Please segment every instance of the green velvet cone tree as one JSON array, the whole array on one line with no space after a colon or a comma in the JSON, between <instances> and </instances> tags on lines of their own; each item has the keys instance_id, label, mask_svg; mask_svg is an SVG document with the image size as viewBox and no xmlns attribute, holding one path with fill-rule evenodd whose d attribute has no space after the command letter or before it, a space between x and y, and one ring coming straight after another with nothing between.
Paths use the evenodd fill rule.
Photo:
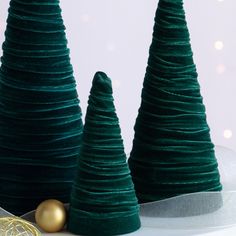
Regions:
<instances>
[{"instance_id":1,"label":"green velvet cone tree","mask_svg":"<svg viewBox=\"0 0 236 236\"><path fill-rule=\"evenodd\" d=\"M0 206L13 213L19 215L35 208L44 199L55 198L64 202L69 201L72 184L75 175L82 134L82 128L81 113L72 66L70 62L69 53L61 11L58 0L10 0L9 13L3 46L3 55L1 59L0 78L0 125L1 129L0 150Z\"/></svg>"},{"instance_id":2,"label":"green velvet cone tree","mask_svg":"<svg viewBox=\"0 0 236 236\"><path fill-rule=\"evenodd\" d=\"M207 191L218 191L222 189L217 163L214 151L214 145L212 144L206 119L205 109L203 102L197 77L196 67L193 60L193 54L191 49L189 33L186 22L184 9L182 0L160 0L156 14L153 38L149 53L149 59L143 86L142 95L142 100L135 126L135 136L133 142L133 146L129 160L129 164L137 195L139 202L148 202L167 198L188 193Z\"/></svg>"},{"instance_id":3,"label":"green velvet cone tree","mask_svg":"<svg viewBox=\"0 0 236 236\"><path fill-rule=\"evenodd\" d=\"M139 210L133 184L124 151L123 142L121 137L119 123L113 102L111 81L103 72L97 72L94 78L88 104L80 155L78 163L78 172L73 186L69 214L68 230L73 233L83 235L115 235L127 233L135 231L140 227Z\"/></svg>"}]
</instances>

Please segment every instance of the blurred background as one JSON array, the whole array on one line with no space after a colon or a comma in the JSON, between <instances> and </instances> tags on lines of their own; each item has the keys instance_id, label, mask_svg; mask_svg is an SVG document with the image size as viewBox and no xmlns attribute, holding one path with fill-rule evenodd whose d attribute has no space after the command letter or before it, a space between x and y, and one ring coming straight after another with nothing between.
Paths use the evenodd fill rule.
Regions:
<instances>
[{"instance_id":1,"label":"blurred background","mask_svg":"<svg viewBox=\"0 0 236 236\"><path fill-rule=\"evenodd\" d=\"M126 152L130 152L132 146L133 128L140 103L141 90L145 72L154 21L153 21L158 1L153 0L61 0L65 24L67 28L67 36L71 53L71 58L74 69L83 115L85 115L88 96L93 76L96 71L105 71L112 80L116 107L120 121ZM207 116L213 142L217 145L221 145L236 150L236 61L234 57L236 53L236 34L235 27L236 17L235 13L236 7L236 0L185 0L185 7L194 55L195 62L197 65L201 90L207 110ZM0 45L4 40L4 34L9 0L0 0Z\"/></svg>"}]
</instances>

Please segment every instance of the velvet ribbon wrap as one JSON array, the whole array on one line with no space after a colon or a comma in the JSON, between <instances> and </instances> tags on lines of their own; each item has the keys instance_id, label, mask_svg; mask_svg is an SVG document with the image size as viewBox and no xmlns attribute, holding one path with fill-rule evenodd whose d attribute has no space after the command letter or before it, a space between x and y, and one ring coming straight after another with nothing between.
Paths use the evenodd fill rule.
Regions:
<instances>
[{"instance_id":1,"label":"velvet ribbon wrap","mask_svg":"<svg viewBox=\"0 0 236 236\"><path fill-rule=\"evenodd\" d=\"M193 59L193 54L191 49L189 32L187 26L183 4L183 0L160 0L157 8L152 43L150 47L148 63L142 91L142 100L135 126L135 136L133 142L133 147L130 155L129 164L137 195L140 203L154 201L189 193L205 191L220 191L222 187L220 181L217 161L215 157L214 147L210 137L210 130L206 120L206 113L197 78L198 76Z\"/></svg>"},{"instance_id":2,"label":"velvet ribbon wrap","mask_svg":"<svg viewBox=\"0 0 236 236\"><path fill-rule=\"evenodd\" d=\"M11 0L5 35L5 41L3 45L3 55L1 59L0 78L0 126L1 130L0 149L0 205L17 216L36 208L39 203L47 199L54 198L68 203L72 184L75 174L83 127L81 119L81 113L72 66L70 62L69 51L61 11L58 0Z\"/></svg>"},{"instance_id":3,"label":"velvet ribbon wrap","mask_svg":"<svg viewBox=\"0 0 236 236\"><path fill-rule=\"evenodd\" d=\"M99 72L95 74L89 98L82 141L81 152L79 157L77 175L73 186L70 205L69 214L68 230L73 233L81 235L118 235L132 232L136 230L140 227L139 208L126 158L118 120L113 101L111 81L104 72Z\"/></svg>"}]
</instances>

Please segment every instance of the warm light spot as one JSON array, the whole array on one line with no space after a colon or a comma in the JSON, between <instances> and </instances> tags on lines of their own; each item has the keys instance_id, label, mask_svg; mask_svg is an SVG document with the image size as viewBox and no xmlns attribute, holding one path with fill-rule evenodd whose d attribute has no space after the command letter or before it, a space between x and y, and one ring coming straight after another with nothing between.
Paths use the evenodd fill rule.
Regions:
<instances>
[{"instance_id":1,"label":"warm light spot","mask_svg":"<svg viewBox=\"0 0 236 236\"><path fill-rule=\"evenodd\" d=\"M90 16L87 14L83 14L83 16L82 14L80 18L82 22L87 23L90 21Z\"/></svg>"},{"instance_id":2,"label":"warm light spot","mask_svg":"<svg viewBox=\"0 0 236 236\"><path fill-rule=\"evenodd\" d=\"M231 130L227 129L223 131L225 132L223 134L226 139L228 139L232 138L233 134Z\"/></svg>"},{"instance_id":3,"label":"warm light spot","mask_svg":"<svg viewBox=\"0 0 236 236\"><path fill-rule=\"evenodd\" d=\"M121 84L121 81L119 80L112 80L112 84L114 88L120 88Z\"/></svg>"},{"instance_id":4,"label":"warm light spot","mask_svg":"<svg viewBox=\"0 0 236 236\"><path fill-rule=\"evenodd\" d=\"M219 64L216 69L217 73L219 74L223 74L226 70L226 68L224 64Z\"/></svg>"},{"instance_id":5,"label":"warm light spot","mask_svg":"<svg viewBox=\"0 0 236 236\"><path fill-rule=\"evenodd\" d=\"M108 43L106 47L109 52L113 52L117 49L116 48L115 44L110 42L111 43Z\"/></svg>"},{"instance_id":6,"label":"warm light spot","mask_svg":"<svg viewBox=\"0 0 236 236\"><path fill-rule=\"evenodd\" d=\"M216 50L222 50L224 46L224 43L221 41L216 41L214 45Z\"/></svg>"}]
</instances>

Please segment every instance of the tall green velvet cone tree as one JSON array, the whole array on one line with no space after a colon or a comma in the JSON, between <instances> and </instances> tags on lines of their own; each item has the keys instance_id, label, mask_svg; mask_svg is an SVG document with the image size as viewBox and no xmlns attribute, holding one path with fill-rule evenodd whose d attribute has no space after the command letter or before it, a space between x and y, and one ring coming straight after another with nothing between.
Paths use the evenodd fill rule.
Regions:
<instances>
[{"instance_id":1,"label":"tall green velvet cone tree","mask_svg":"<svg viewBox=\"0 0 236 236\"><path fill-rule=\"evenodd\" d=\"M0 158L0 206L14 214L19 215L33 209L44 199L55 198L64 202L69 201L72 184L75 174L82 133L82 126L81 115L72 66L70 62L69 53L61 11L58 0L10 0L9 13L3 46L3 55L1 59L0 78Z\"/></svg>"},{"instance_id":2,"label":"tall green velvet cone tree","mask_svg":"<svg viewBox=\"0 0 236 236\"><path fill-rule=\"evenodd\" d=\"M150 49L148 63L142 93L142 100L135 126L135 136L133 142L133 146L129 160L129 164L137 195L140 202L148 202L167 198L188 193L207 191L218 191L222 189L217 163L214 151L214 146L211 141L209 130L206 120L205 107L204 107L197 77L196 67L193 60L193 54L191 49L189 33L186 22L184 9L182 0L160 0L156 14L153 39Z\"/></svg>"},{"instance_id":3,"label":"tall green velvet cone tree","mask_svg":"<svg viewBox=\"0 0 236 236\"><path fill-rule=\"evenodd\" d=\"M139 210L133 184L124 151L123 142L121 137L119 123L113 102L111 81L103 72L97 72L94 77L93 84L90 94L86 117L80 155L78 163L78 172L73 186L69 214L68 230L73 233L83 235L116 235L123 234L135 231L140 227Z\"/></svg>"}]
</instances>

